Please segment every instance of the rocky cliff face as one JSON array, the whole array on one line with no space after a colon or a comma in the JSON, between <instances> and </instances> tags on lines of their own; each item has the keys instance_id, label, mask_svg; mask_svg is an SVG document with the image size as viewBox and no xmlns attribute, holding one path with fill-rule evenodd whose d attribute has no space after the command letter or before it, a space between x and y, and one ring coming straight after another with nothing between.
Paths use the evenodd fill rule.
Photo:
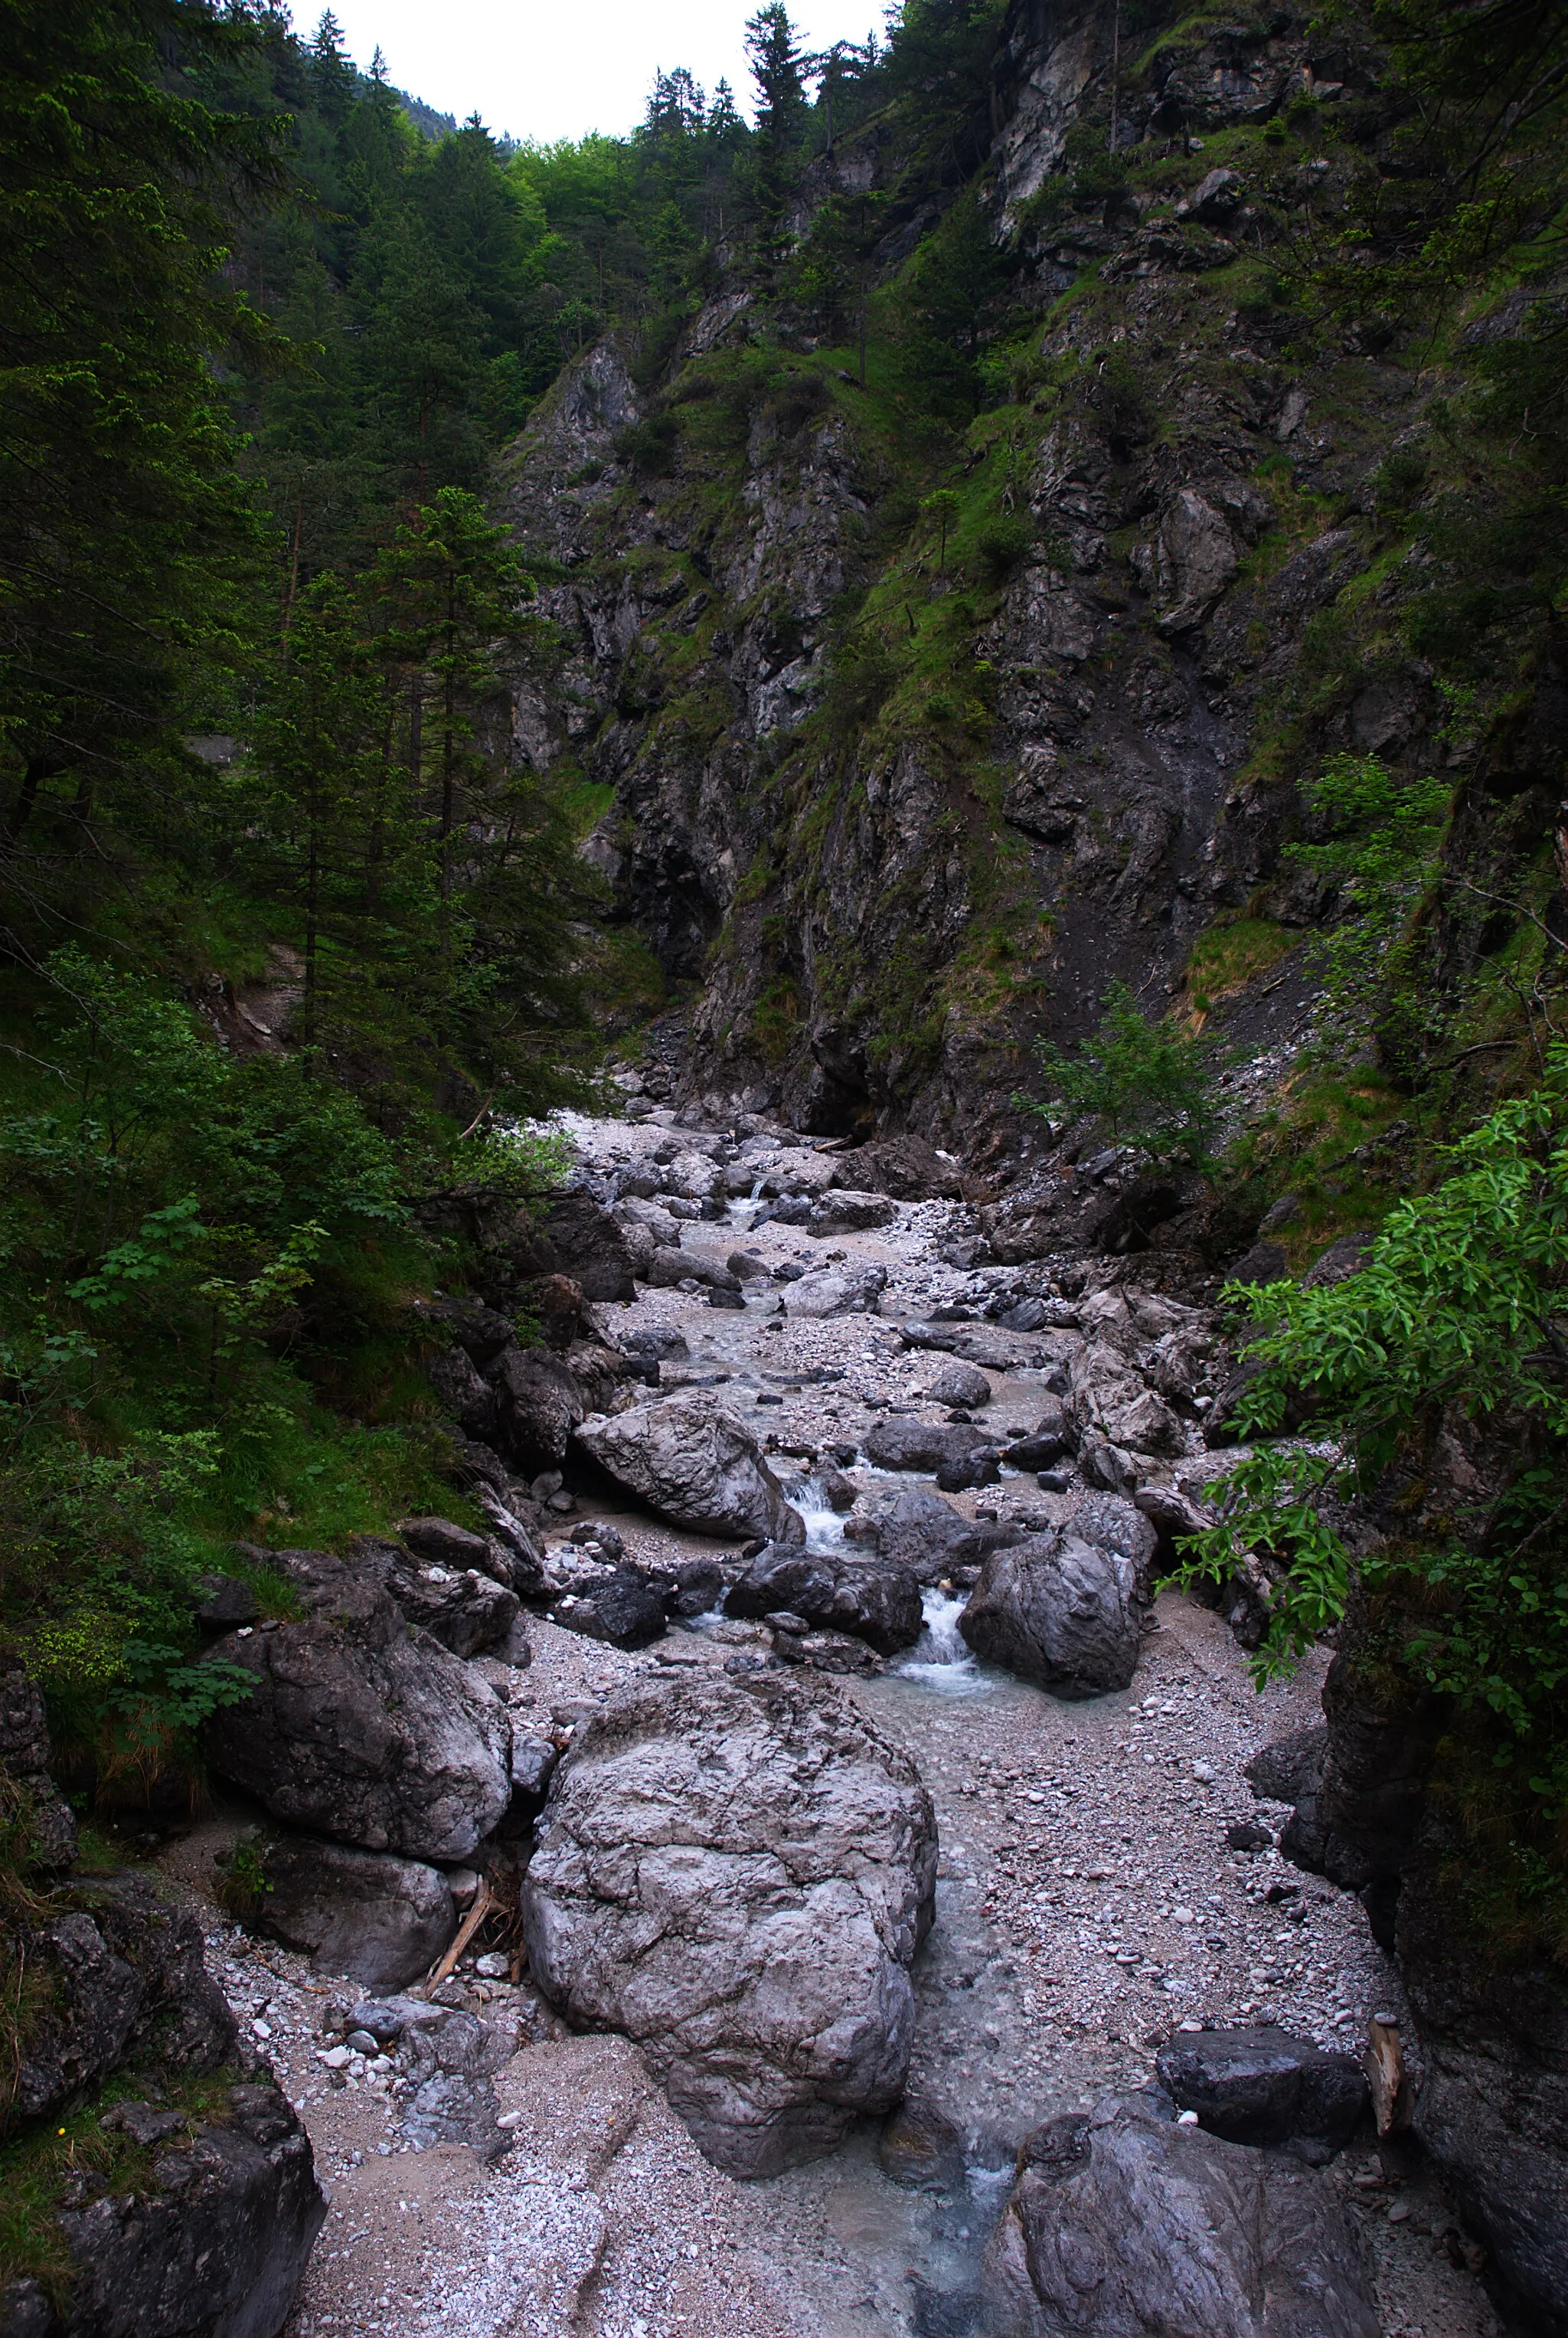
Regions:
<instances>
[{"instance_id":1,"label":"rocky cliff face","mask_svg":"<svg viewBox=\"0 0 1568 2338\"><path fill-rule=\"evenodd\" d=\"M517 690L514 745L535 766L574 769L605 806L584 848L669 978L693 987L696 1083L730 1098L755 1088L800 1125L825 1134L903 1122L949 1134L1005 1106L1034 1032L1079 1033L1115 977L1162 1011L1215 918L1264 923L1248 1036L1262 1053L1300 1026L1292 947L1328 908L1322 885L1280 869L1280 840L1301 827L1294 781L1339 748L1415 763L1436 753L1431 675L1390 637L1406 549L1376 480L1380 463L1417 425L1430 390L1374 330L1327 331L1274 297L1270 254L1332 231L1347 170L1398 113L1355 60L1316 45L1298 10L1121 54L1113 133L1128 162L1114 183L1057 168L1076 125L1109 134L1112 10L1083 0L1075 8L1018 7L1003 49L987 200L1013 273L1006 379L983 390L996 404L934 427L873 375L869 389L735 281L713 295L660 370L603 344L570 369L508 461L503 509L522 542L552 565L542 603L561 637L559 670ZM918 507L936 480L950 481L951 528Z\"/></svg>"}]
</instances>

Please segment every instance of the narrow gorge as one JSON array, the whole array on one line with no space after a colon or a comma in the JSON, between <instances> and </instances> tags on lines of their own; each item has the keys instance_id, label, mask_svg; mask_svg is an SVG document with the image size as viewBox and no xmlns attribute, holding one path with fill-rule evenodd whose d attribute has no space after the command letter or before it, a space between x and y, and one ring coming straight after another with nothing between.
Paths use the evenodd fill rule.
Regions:
<instances>
[{"instance_id":1,"label":"narrow gorge","mask_svg":"<svg viewBox=\"0 0 1568 2338\"><path fill-rule=\"evenodd\" d=\"M1568 1473L1564 383L1567 12L1556 0L1363 0L1238 10L1157 0L906 0L885 39L807 55L782 5L750 20L753 118L663 69L638 132L546 146L449 122L272 12L94 0L74 25L26 6L6 371L18 413L4 714L6 1262L0 1335L0 1872L6 2055L0 2338L1562 2338L1568 2331ZM122 250L150 287L134 333Z\"/></svg>"}]
</instances>

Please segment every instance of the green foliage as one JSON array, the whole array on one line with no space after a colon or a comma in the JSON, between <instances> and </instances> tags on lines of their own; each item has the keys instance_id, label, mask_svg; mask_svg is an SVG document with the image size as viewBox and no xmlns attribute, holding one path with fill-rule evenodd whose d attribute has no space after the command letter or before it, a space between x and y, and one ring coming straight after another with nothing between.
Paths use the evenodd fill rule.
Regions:
<instances>
[{"instance_id":1,"label":"green foliage","mask_svg":"<svg viewBox=\"0 0 1568 2338\"><path fill-rule=\"evenodd\" d=\"M266 1871L266 1842L254 1830L240 1836L228 1853L215 1863L214 1891L220 1904L236 1921L253 1926L266 1897L276 1890Z\"/></svg>"},{"instance_id":2,"label":"green foliage","mask_svg":"<svg viewBox=\"0 0 1568 2338\"><path fill-rule=\"evenodd\" d=\"M1047 1040L1037 1042L1036 1052L1046 1090L1044 1099L1021 1098L1030 1108L1055 1123L1089 1115L1103 1124L1112 1144L1129 1147L1151 1166L1167 1167L1181 1164L1206 1170L1210 1166L1210 1147L1222 1115L1215 1085L1227 1056L1215 1040L1185 1030L1171 1016L1151 1024L1124 984L1115 983L1105 993L1106 1015L1073 1057Z\"/></svg>"},{"instance_id":3,"label":"green foliage","mask_svg":"<svg viewBox=\"0 0 1568 2338\"><path fill-rule=\"evenodd\" d=\"M1549 1759L1568 1686L1568 1390L1559 1313L1568 1276L1568 1049L1554 1048L1541 1089L1501 1106L1450 1151L1452 1171L1431 1193L1396 1204L1358 1272L1338 1284L1311 1289L1288 1282L1233 1292L1257 1320L1247 1351L1259 1369L1240 1401L1236 1425L1247 1438L1278 1432L1291 1396L1308 1402L1319 1444L1259 1448L1217 1485L1223 1523L1195 1541L1193 1572L1219 1576L1249 1547L1289 1560L1257 1664L1263 1677L1287 1665L1343 1612L1353 1571L1349 1554L1323 1506L1335 1490L1377 1488L1389 1471L1424 1478L1446 1418L1519 1425L1494 1455L1509 1465L1500 1489L1416 1537L1396 1536L1358 1568L1365 1584L1412 1607L1398 1657L1409 1671L1463 1706L1480 1706L1515 1736L1540 1739L1539 1792L1568 1789Z\"/></svg>"}]
</instances>

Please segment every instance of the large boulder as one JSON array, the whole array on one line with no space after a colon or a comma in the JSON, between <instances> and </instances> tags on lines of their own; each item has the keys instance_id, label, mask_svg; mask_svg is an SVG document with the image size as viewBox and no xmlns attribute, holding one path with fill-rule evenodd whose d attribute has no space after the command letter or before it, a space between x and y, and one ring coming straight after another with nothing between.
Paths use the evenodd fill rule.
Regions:
<instances>
[{"instance_id":1,"label":"large boulder","mask_svg":"<svg viewBox=\"0 0 1568 2338\"><path fill-rule=\"evenodd\" d=\"M892 1223L897 1215L897 1205L891 1199L877 1194L834 1190L824 1194L813 1206L807 1220L807 1233L816 1237L855 1232L877 1230Z\"/></svg>"},{"instance_id":2,"label":"large boulder","mask_svg":"<svg viewBox=\"0 0 1568 2338\"><path fill-rule=\"evenodd\" d=\"M630 1302L635 1295L632 1257L620 1224L585 1193L570 1190L553 1198L533 1236L532 1246L545 1272L570 1276L589 1301Z\"/></svg>"},{"instance_id":3,"label":"large boulder","mask_svg":"<svg viewBox=\"0 0 1568 2338\"><path fill-rule=\"evenodd\" d=\"M308 2136L276 2085L253 2080L229 2088L223 2115L204 2117L189 2141L181 2120L132 2190L114 2190L61 2215L58 2225L70 2262L69 2323L48 2318L5 2325L44 2333L68 2332L70 2338L276 2338L289 2316L312 2246L328 2214Z\"/></svg>"},{"instance_id":4,"label":"large boulder","mask_svg":"<svg viewBox=\"0 0 1568 2338\"><path fill-rule=\"evenodd\" d=\"M822 1319L848 1313L875 1312L878 1300L887 1282L887 1271L884 1266L846 1263L804 1274L786 1287L783 1302L787 1315L803 1319Z\"/></svg>"},{"instance_id":5,"label":"large boulder","mask_svg":"<svg viewBox=\"0 0 1568 2338\"><path fill-rule=\"evenodd\" d=\"M608 1473L670 1522L714 1535L758 1536L791 1543L804 1540L804 1527L748 1430L710 1393L694 1390L667 1400L644 1404L613 1417L591 1417L578 1429L577 1441Z\"/></svg>"},{"instance_id":6,"label":"large boulder","mask_svg":"<svg viewBox=\"0 0 1568 2338\"><path fill-rule=\"evenodd\" d=\"M991 1383L986 1374L976 1365L956 1359L942 1367L933 1378L926 1390L927 1400L950 1406L975 1409L990 1403L992 1394Z\"/></svg>"},{"instance_id":7,"label":"large boulder","mask_svg":"<svg viewBox=\"0 0 1568 2338\"><path fill-rule=\"evenodd\" d=\"M890 1513L878 1522L877 1553L885 1563L909 1570L921 1584L936 1584L958 1567L981 1567L994 1550L1021 1541L1024 1530L1015 1525L978 1525L965 1518L938 1494L915 1487L900 1494Z\"/></svg>"},{"instance_id":8,"label":"large boulder","mask_svg":"<svg viewBox=\"0 0 1568 2338\"><path fill-rule=\"evenodd\" d=\"M1070 2113L1050 2120L1024 2142L1011 2194L985 2254L981 2286L991 2325L1014 2338L1379 2338L1383 2328L1358 2242L1327 2177L1292 2159L1233 2145L1174 2123L1169 2103L1135 2097L1110 2097L1090 2113Z\"/></svg>"},{"instance_id":9,"label":"large boulder","mask_svg":"<svg viewBox=\"0 0 1568 2338\"><path fill-rule=\"evenodd\" d=\"M1149 1571L1158 1539L1149 1521L1126 1500L1112 1496L1087 1500L1065 1525L991 1554L958 1626L975 1654L1063 1696L1083 1697L1126 1687L1133 1677L1150 1590Z\"/></svg>"},{"instance_id":10,"label":"large boulder","mask_svg":"<svg viewBox=\"0 0 1568 2338\"><path fill-rule=\"evenodd\" d=\"M956 1164L941 1154L926 1139L906 1134L870 1143L837 1156L835 1179L848 1187L875 1192L909 1202L961 1198L961 1178Z\"/></svg>"},{"instance_id":11,"label":"large boulder","mask_svg":"<svg viewBox=\"0 0 1568 2338\"><path fill-rule=\"evenodd\" d=\"M450 1884L439 1870L423 1862L353 1849L303 1835L267 1840L260 1852L265 1887L257 1896L255 1928L289 1947L310 1955L324 1972L348 1977L377 1989L398 1989L420 1977L443 1953L457 1926Z\"/></svg>"},{"instance_id":12,"label":"large boulder","mask_svg":"<svg viewBox=\"0 0 1568 2338\"><path fill-rule=\"evenodd\" d=\"M357 1563L381 1564L385 1585L408 1621L420 1626L457 1657L466 1659L508 1642L521 1611L516 1593L495 1580L490 1573L466 1567L461 1571L436 1563L421 1565L399 1546L373 1537L360 1537L350 1545L350 1556Z\"/></svg>"},{"instance_id":13,"label":"large boulder","mask_svg":"<svg viewBox=\"0 0 1568 2338\"><path fill-rule=\"evenodd\" d=\"M638 1649L662 1636L666 1629L666 1604L662 1593L632 1567L597 1571L577 1578L551 1608L552 1620L563 1627L624 1649Z\"/></svg>"},{"instance_id":14,"label":"large boulder","mask_svg":"<svg viewBox=\"0 0 1568 2338\"><path fill-rule=\"evenodd\" d=\"M1349 2056L1329 2052L1276 2027L1177 2034L1156 2057L1159 2079L1180 2109L1194 2111L1202 2128L1229 2141L1258 2145L1297 2142L1310 2158L1327 2157L1349 2141L1368 2099L1367 2084L1359 2064Z\"/></svg>"},{"instance_id":15,"label":"large boulder","mask_svg":"<svg viewBox=\"0 0 1568 2338\"><path fill-rule=\"evenodd\" d=\"M763 2176L831 2150L858 2115L887 2111L903 2093L913 2037L915 2003L907 1969L932 1917L937 1843L931 1802L906 1754L881 1737L829 1682L794 1670L685 1681L626 1695L592 1719L559 1766L522 1891L523 1924L534 1977L573 2024L624 2031L636 2041L704 2154L733 2176Z\"/></svg>"},{"instance_id":16,"label":"large boulder","mask_svg":"<svg viewBox=\"0 0 1568 2338\"><path fill-rule=\"evenodd\" d=\"M407 1620L373 1571L358 1571L322 1552L272 1553L299 1590L308 1612L300 1621L220 1639L207 1654L250 1675L251 1695L216 1713L202 1729L203 1752L216 1772L257 1796L274 1817L362 1848L436 1862L466 1859L505 1811L510 1798L510 1722L503 1703L477 1673Z\"/></svg>"},{"instance_id":17,"label":"large boulder","mask_svg":"<svg viewBox=\"0 0 1568 2338\"><path fill-rule=\"evenodd\" d=\"M992 1441L972 1426L928 1423L912 1416L893 1416L877 1422L866 1438L864 1449L868 1461L877 1467L897 1470L935 1471L946 1462L963 1459L988 1447Z\"/></svg>"},{"instance_id":18,"label":"large boulder","mask_svg":"<svg viewBox=\"0 0 1568 2338\"><path fill-rule=\"evenodd\" d=\"M232 2049L236 2034L233 2016L204 1966L201 1930L192 1914L163 1902L144 1877L131 1875L75 1881L46 1903L36 1920L20 1918L13 1932L12 1951L27 1978L29 2015L10 2073L11 2083L0 2134L24 2121L49 2116L87 2095L134 2052L152 2052L171 2079L211 2069Z\"/></svg>"},{"instance_id":19,"label":"large boulder","mask_svg":"<svg viewBox=\"0 0 1568 2338\"><path fill-rule=\"evenodd\" d=\"M567 1361L545 1347L525 1349L514 1344L503 1351L492 1370L500 1441L508 1459L520 1472L531 1476L562 1464L573 1432L585 1416L588 1408Z\"/></svg>"},{"instance_id":20,"label":"large boulder","mask_svg":"<svg viewBox=\"0 0 1568 2338\"><path fill-rule=\"evenodd\" d=\"M725 1598L726 1613L736 1617L760 1618L778 1611L790 1612L812 1625L864 1640L884 1655L915 1645L922 1629L922 1608L917 1581L907 1569L882 1563L859 1564L771 1544L755 1557Z\"/></svg>"}]
</instances>

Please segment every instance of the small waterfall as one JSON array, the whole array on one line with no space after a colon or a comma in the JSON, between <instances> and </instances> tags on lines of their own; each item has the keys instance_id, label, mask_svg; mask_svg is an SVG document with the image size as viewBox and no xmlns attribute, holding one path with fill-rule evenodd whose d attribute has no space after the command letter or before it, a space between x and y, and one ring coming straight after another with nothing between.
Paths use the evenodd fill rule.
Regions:
<instances>
[{"instance_id":1,"label":"small waterfall","mask_svg":"<svg viewBox=\"0 0 1568 2338\"><path fill-rule=\"evenodd\" d=\"M855 1557L855 1548L846 1544L843 1518L828 1504L819 1477L808 1476L789 1490L789 1500L801 1517L806 1528L806 1546L808 1551L825 1555Z\"/></svg>"},{"instance_id":2,"label":"small waterfall","mask_svg":"<svg viewBox=\"0 0 1568 2338\"><path fill-rule=\"evenodd\" d=\"M911 1654L893 1667L897 1674L944 1694L964 1695L976 1692L985 1685L976 1660L957 1629L958 1621L967 1603L967 1594L954 1594L937 1587L927 1587L921 1594L925 1630Z\"/></svg>"}]
</instances>

